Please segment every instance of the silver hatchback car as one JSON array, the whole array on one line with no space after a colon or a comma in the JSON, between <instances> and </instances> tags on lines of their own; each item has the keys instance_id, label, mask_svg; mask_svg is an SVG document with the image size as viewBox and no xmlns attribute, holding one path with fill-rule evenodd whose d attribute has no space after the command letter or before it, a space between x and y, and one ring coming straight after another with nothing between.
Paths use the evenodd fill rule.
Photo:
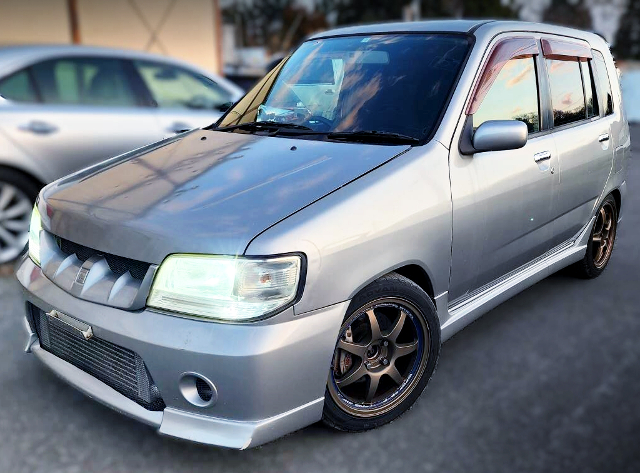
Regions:
<instances>
[{"instance_id":1,"label":"silver hatchback car","mask_svg":"<svg viewBox=\"0 0 640 473\"><path fill-rule=\"evenodd\" d=\"M625 179L630 143L615 66L606 43L596 35L565 28L517 22L441 21L356 27L321 33L307 40L213 126L182 134L78 172L43 188L32 216L29 249L16 270L26 298L27 349L65 380L92 397L171 436L239 449L258 445L322 419L337 430L362 431L390 422L412 406L429 381L444 341L494 306L567 265L584 278L598 277L608 264L625 200Z\"/></svg>"},{"instance_id":2,"label":"silver hatchback car","mask_svg":"<svg viewBox=\"0 0 640 473\"><path fill-rule=\"evenodd\" d=\"M14 46L0 48L0 163L0 264L16 258L26 244L30 212L37 193L44 184L110 157L173 135L180 131L209 125L219 119L224 110L245 94L242 90L226 80L186 63L160 56L129 51L79 46Z\"/></svg>"}]
</instances>

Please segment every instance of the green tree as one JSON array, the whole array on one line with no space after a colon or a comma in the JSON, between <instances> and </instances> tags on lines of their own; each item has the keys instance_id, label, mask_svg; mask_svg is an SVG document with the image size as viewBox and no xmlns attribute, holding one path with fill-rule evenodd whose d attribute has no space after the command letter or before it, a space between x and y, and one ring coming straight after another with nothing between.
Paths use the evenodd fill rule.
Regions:
<instances>
[{"instance_id":1,"label":"green tree","mask_svg":"<svg viewBox=\"0 0 640 473\"><path fill-rule=\"evenodd\" d=\"M399 20L401 20L403 8L410 3L410 0L397 0L393 1L381 0L322 0L318 3L321 5L320 10L326 13L332 13L336 15L335 20L337 25L342 25Z\"/></svg>"},{"instance_id":2,"label":"green tree","mask_svg":"<svg viewBox=\"0 0 640 473\"><path fill-rule=\"evenodd\" d=\"M317 30L327 28L325 14L319 11L317 7L314 11L309 11L305 8L296 4L295 0L237 0L222 9L224 21L238 25L238 30L242 46L264 46L272 52L286 51L300 42L303 38Z\"/></svg>"},{"instance_id":3,"label":"green tree","mask_svg":"<svg viewBox=\"0 0 640 473\"><path fill-rule=\"evenodd\" d=\"M421 4L422 8L422 16L426 18L431 17L483 18L510 19L517 18L517 11L509 4L505 4L500 0L452 0L448 1L428 0L422 0Z\"/></svg>"},{"instance_id":4,"label":"green tree","mask_svg":"<svg viewBox=\"0 0 640 473\"><path fill-rule=\"evenodd\" d=\"M590 12L586 5L584 0L571 1L567 0L553 0L549 7L543 12L543 21L549 23L573 27L585 30L592 30L592 21Z\"/></svg>"},{"instance_id":5,"label":"green tree","mask_svg":"<svg viewBox=\"0 0 640 473\"><path fill-rule=\"evenodd\" d=\"M616 57L623 59L635 59L640 60L640 0L629 0L626 13L622 16L619 29L616 36L614 50Z\"/></svg>"}]
</instances>

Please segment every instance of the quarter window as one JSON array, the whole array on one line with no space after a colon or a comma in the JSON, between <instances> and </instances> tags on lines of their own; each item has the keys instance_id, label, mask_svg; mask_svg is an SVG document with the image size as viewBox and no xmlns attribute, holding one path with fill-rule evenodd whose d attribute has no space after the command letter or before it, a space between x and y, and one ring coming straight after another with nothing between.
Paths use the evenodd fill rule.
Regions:
<instances>
[{"instance_id":1,"label":"quarter window","mask_svg":"<svg viewBox=\"0 0 640 473\"><path fill-rule=\"evenodd\" d=\"M32 66L35 81L45 103L73 105L112 106L137 106L136 96L131 87L122 60L107 58L65 58L46 61Z\"/></svg>"},{"instance_id":2,"label":"quarter window","mask_svg":"<svg viewBox=\"0 0 640 473\"><path fill-rule=\"evenodd\" d=\"M6 99L18 102L37 102L37 95L34 89L27 70L22 70L0 80L0 94Z\"/></svg>"},{"instance_id":3,"label":"quarter window","mask_svg":"<svg viewBox=\"0 0 640 473\"><path fill-rule=\"evenodd\" d=\"M136 61L134 64L158 106L162 108L176 108L202 110L222 110L231 105L231 96L227 91L207 77L170 65L143 61Z\"/></svg>"},{"instance_id":4,"label":"quarter window","mask_svg":"<svg viewBox=\"0 0 640 473\"><path fill-rule=\"evenodd\" d=\"M586 102L586 113L587 119L598 115L598 105L595 91L595 87L591 65L591 61L581 61L580 63L584 85L584 89Z\"/></svg>"},{"instance_id":5,"label":"quarter window","mask_svg":"<svg viewBox=\"0 0 640 473\"><path fill-rule=\"evenodd\" d=\"M556 127L586 119L586 113L585 98L581 75L580 64L577 60L573 61L547 59L547 68L549 75L554 122Z\"/></svg>"},{"instance_id":6,"label":"quarter window","mask_svg":"<svg viewBox=\"0 0 640 473\"><path fill-rule=\"evenodd\" d=\"M602 103L605 111L605 115L609 115L613 113L613 100L610 82L605 61L603 55L598 51L594 50L593 55L595 62L598 79L598 86L599 94L602 98Z\"/></svg>"},{"instance_id":7,"label":"quarter window","mask_svg":"<svg viewBox=\"0 0 640 473\"><path fill-rule=\"evenodd\" d=\"M526 123L529 133L540 131L539 107L535 63L533 56L526 58L517 58L509 60L502 68L478 109L473 116L473 124L474 130L487 120L517 120Z\"/></svg>"}]
</instances>

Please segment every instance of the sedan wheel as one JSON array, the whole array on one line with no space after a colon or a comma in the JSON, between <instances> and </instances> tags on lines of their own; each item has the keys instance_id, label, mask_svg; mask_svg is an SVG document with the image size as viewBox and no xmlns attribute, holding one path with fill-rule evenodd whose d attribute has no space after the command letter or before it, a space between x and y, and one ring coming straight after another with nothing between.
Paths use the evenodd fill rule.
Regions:
<instances>
[{"instance_id":1,"label":"sedan wheel","mask_svg":"<svg viewBox=\"0 0 640 473\"><path fill-rule=\"evenodd\" d=\"M32 205L32 201L27 194L12 184L0 181L0 264L11 261L17 257L23 250L28 240L28 235Z\"/></svg>"}]
</instances>

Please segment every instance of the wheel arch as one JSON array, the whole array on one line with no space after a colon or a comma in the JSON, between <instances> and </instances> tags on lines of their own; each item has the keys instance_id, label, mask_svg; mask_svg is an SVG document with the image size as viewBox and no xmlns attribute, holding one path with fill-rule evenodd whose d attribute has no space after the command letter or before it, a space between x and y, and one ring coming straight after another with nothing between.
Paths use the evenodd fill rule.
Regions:
<instances>
[{"instance_id":1,"label":"wheel arch","mask_svg":"<svg viewBox=\"0 0 640 473\"><path fill-rule=\"evenodd\" d=\"M405 277L416 284L429 295L430 299L434 300L435 296L432 282L426 270L421 266L417 264L409 264L396 268L392 271Z\"/></svg>"},{"instance_id":2,"label":"wheel arch","mask_svg":"<svg viewBox=\"0 0 640 473\"><path fill-rule=\"evenodd\" d=\"M31 181L40 188L42 188L47 184L39 177L38 177L29 171L14 165L0 162L0 173L4 170L12 171L20 174Z\"/></svg>"},{"instance_id":3,"label":"wheel arch","mask_svg":"<svg viewBox=\"0 0 640 473\"><path fill-rule=\"evenodd\" d=\"M378 272L365 280L351 292L349 299L352 299L372 283L385 276L392 273L398 274L408 279L419 286L435 303L435 291L433 287L432 278L427 268L421 263L414 261L410 261L401 263L397 265Z\"/></svg>"},{"instance_id":4,"label":"wheel arch","mask_svg":"<svg viewBox=\"0 0 640 473\"><path fill-rule=\"evenodd\" d=\"M622 203L622 195L619 189L617 188L612 190L610 194L612 195L616 203L616 209L618 213L618 217L621 213Z\"/></svg>"}]
</instances>

